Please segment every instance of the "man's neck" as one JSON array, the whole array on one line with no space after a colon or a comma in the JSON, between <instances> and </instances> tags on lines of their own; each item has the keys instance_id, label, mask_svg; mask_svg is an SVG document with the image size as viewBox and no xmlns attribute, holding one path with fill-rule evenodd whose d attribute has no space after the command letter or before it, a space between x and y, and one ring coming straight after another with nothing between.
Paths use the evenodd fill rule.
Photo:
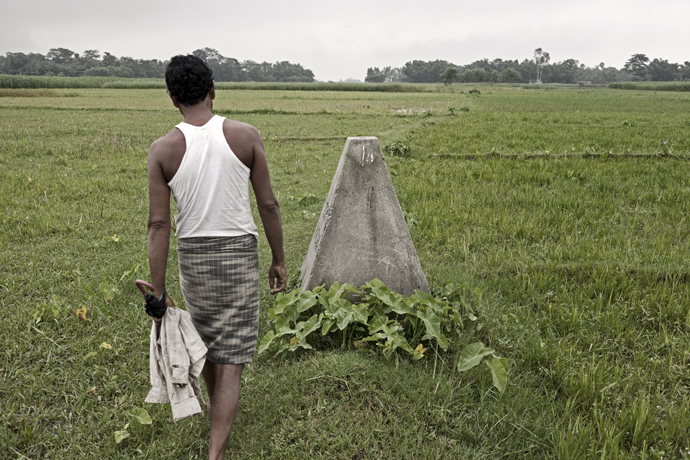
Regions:
<instances>
[{"instance_id":1,"label":"man's neck","mask_svg":"<svg viewBox=\"0 0 690 460\"><path fill-rule=\"evenodd\" d=\"M203 126L213 117L212 108L212 99L208 96L205 100L197 104L189 106L180 105L179 109L184 118L184 122L196 126Z\"/></svg>"}]
</instances>

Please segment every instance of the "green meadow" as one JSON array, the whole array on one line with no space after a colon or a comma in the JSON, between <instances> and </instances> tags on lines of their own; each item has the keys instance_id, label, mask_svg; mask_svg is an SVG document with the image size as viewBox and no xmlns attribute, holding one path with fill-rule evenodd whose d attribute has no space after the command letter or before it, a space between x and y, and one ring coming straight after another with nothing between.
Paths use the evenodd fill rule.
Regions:
<instances>
[{"instance_id":1,"label":"green meadow","mask_svg":"<svg viewBox=\"0 0 690 460\"><path fill-rule=\"evenodd\" d=\"M318 347L311 351L259 356L245 369L239 411L226 457L252 459L487 459L510 458L690 459L690 180L690 94L566 86L426 86L415 91L307 91L279 88L218 90L215 112L255 125L261 132L283 218L289 287L297 288L299 272L347 136L378 136L423 269L434 295L461 298L471 312L447 353L430 349L419 362L404 353L389 361L373 348ZM53 88L0 89L0 457L11 459L205 459L209 433L207 414L173 423L169 406L144 404L149 387L148 344L151 323L132 280L146 274L147 152L151 143L182 120L162 89ZM498 393L485 366L458 374L455 363L464 347L479 340L509 360L508 387ZM274 304L265 281L271 253L263 235L259 245L262 280L260 337L269 330L268 309ZM182 308L173 235L167 282L174 301ZM140 408L147 411L153 423L140 423ZM75 311L85 308L87 321L80 321Z\"/></svg>"}]
</instances>

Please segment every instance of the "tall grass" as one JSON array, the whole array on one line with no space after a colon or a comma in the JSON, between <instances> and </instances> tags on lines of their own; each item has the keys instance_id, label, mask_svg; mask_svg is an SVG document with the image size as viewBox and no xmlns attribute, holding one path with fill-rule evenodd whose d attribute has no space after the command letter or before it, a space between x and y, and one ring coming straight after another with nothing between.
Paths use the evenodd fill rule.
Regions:
<instances>
[{"instance_id":1,"label":"tall grass","mask_svg":"<svg viewBox=\"0 0 690 460\"><path fill-rule=\"evenodd\" d=\"M93 88L130 89L165 89L166 85L164 79L124 79L116 77L70 77L9 75L0 74L0 88ZM386 84L328 83L291 83L269 82L216 82L216 88L220 90L299 91L342 91L375 92L426 92L433 91L437 88L432 85L390 83Z\"/></svg>"},{"instance_id":2,"label":"tall grass","mask_svg":"<svg viewBox=\"0 0 690 460\"><path fill-rule=\"evenodd\" d=\"M690 91L690 82L684 82L615 82L609 83L608 88L614 89L631 90L658 91L665 91L686 92Z\"/></svg>"},{"instance_id":3,"label":"tall grass","mask_svg":"<svg viewBox=\"0 0 690 460\"><path fill-rule=\"evenodd\" d=\"M51 88L55 89L78 88L102 88L105 83L113 82L123 80L115 77L65 77L43 76L35 76L13 75L0 74L0 88L22 88L26 89L37 88Z\"/></svg>"},{"instance_id":4,"label":"tall grass","mask_svg":"<svg viewBox=\"0 0 690 460\"><path fill-rule=\"evenodd\" d=\"M217 82L215 88L225 90L258 90L281 91L335 91L378 92L425 92L434 91L437 87L432 85L414 84L392 83L388 84L372 83L334 83L330 82L326 83L291 83L269 82Z\"/></svg>"}]
</instances>

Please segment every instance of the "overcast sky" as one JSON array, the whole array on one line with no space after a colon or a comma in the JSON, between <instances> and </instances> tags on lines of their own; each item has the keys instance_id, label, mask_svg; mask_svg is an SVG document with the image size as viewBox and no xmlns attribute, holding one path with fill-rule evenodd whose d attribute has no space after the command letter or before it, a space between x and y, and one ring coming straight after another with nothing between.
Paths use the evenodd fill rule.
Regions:
<instances>
[{"instance_id":1,"label":"overcast sky","mask_svg":"<svg viewBox=\"0 0 690 460\"><path fill-rule=\"evenodd\" d=\"M87 49L106 51L118 56L148 59L167 59L174 55L205 47L215 48L224 56L270 62L286 60L313 70L317 80L364 79L368 67L400 66L413 59L429 60L442 59L458 64L466 64L481 58L523 59L532 57L535 48L540 47L550 53L552 62L573 58L590 67L602 63L620 68L633 53L641 53L678 62L690 61L690 0L541 0L447 1L435 0L399 1L355 0L340 3L311 0L202 1L124 0L105 2L90 0L0 0L0 52L34 52L44 54L51 48L64 47L80 53Z\"/></svg>"}]
</instances>

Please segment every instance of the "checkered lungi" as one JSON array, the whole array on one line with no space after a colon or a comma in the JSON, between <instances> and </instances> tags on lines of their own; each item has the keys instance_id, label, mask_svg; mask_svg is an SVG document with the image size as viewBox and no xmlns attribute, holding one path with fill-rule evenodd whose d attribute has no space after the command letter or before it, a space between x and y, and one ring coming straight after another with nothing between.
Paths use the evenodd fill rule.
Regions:
<instances>
[{"instance_id":1,"label":"checkered lungi","mask_svg":"<svg viewBox=\"0 0 690 460\"><path fill-rule=\"evenodd\" d=\"M241 364L251 362L257 343L259 311L259 276L258 245L256 236L250 234L236 237L207 237L178 239L178 252L181 288L188 312L197 331L208 349L207 359L214 363L223 364Z\"/></svg>"}]
</instances>

